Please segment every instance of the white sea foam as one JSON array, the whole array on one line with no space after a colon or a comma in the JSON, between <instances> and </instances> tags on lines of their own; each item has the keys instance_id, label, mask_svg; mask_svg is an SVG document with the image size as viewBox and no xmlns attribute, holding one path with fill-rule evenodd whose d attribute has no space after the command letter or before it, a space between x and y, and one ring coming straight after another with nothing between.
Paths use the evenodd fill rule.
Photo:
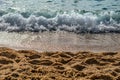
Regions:
<instances>
[{"instance_id":1,"label":"white sea foam","mask_svg":"<svg viewBox=\"0 0 120 80\"><path fill-rule=\"evenodd\" d=\"M68 13L58 14L54 17L52 18L48 18L43 16L39 16L31 15L30 17L26 18L21 15L22 14L16 13L12 13L4 14L4 15L0 17L0 30L3 31L7 31L11 32L16 31L14 32L23 31L30 31L34 32L51 31L65 31L79 33L91 32L92 33L115 32L120 32L120 16L119 12L117 13L116 13L112 11L110 12L106 12L102 13L102 12L98 14L90 13L90 12L82 14L74 12Z\"/></svg>"}]
</instances>

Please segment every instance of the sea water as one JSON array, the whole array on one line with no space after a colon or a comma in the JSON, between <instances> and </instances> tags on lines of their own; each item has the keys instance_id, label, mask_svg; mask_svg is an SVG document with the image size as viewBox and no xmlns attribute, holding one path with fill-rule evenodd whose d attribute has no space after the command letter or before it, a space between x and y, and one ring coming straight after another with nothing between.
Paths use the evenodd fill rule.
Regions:
<instances>
[{"instance_id":1,"label":"sea water","mask_svg":"<svg viewBox=\"0 0 120 80\"><path fill-rule=\"evenodd\" d=\"M11 47L12 46L20 48L30 49L34 49L42 51L53 50L73 51L73 50L77 51L82 50L100 50L107 51L109 50L114 51L118 51L120 47L119 42L120 42L119 38L120 28L120 0L0 0L0 42L1 46L5 46L6 45ZM46 36L41 38L39 36ZM65 37L61 37L60 35L64 36ZM89 37L87 40L86 36ZM36 41L36 38L40 38L38 39ZM77 37L75 36L79 36L79 38ZM80 38L83 37L82 39ZM114 46L117 45L116 47Z\"/></svg>"}]
</instances>

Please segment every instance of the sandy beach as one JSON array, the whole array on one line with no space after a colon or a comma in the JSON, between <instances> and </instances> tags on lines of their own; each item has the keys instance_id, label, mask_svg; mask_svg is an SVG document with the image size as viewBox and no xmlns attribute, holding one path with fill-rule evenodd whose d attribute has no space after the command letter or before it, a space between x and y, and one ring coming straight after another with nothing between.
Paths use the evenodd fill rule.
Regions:
<instances>
[{"instance_id":1,"label":"sandy beach","mask_svg":"<svg viewBox=\"0 0 120 80\"><path fill-rule=\"evenodd\" d=\"M31 50L18 50L10 49L5 47L1 47L0 50L0 80L120 80L120 52L107 52L97 53L87 52L85 51L73 53L71 52L39 52Z\"/></svg>"},{"instance_id":2,"label":"sandy beach","mask_svg":"<svg viewBox=\"0 0 120 80\"><path fill-rule=\"evenodd\" d=\"M120 0L0 0L0 80L120 80Z\"/></svg>"}]
</instances>

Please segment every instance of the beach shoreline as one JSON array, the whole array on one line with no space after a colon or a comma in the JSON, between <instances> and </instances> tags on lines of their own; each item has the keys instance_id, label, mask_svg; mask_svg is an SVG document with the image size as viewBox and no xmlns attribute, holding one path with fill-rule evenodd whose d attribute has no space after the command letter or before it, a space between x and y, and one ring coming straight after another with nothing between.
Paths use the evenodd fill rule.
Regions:
<instances>
[{"instance_id":1,"label":"beach shoreline","mask_svg":"<svg viewBox=\"0 0 120 80\"><path fill-rule=\"evenodd\" d=\"M120 0L0 0L0 80L120 80Z\"/></svg>"},{"instance_id":2,"label":"beach shoreline","mask_svg":"<svg viewBox=\"0 0 120 80\"><path fill-rule=\"evenodd\" d=\"M0 32L0 37L1 35L0 42L0 46L3 47L8 47L19 50L23 49L28 50L35 50L41 52L48 51L61 51L74 52L83 51L100 52L120 52L120 34L112 33L96 34L88 34L90 33L82 34L77 34L70 32L59 31L57 32L50 32L34 33L28 32L22 33L18 33L14 32L10 33L6 32Z\"/></svg>"}]
</instances>

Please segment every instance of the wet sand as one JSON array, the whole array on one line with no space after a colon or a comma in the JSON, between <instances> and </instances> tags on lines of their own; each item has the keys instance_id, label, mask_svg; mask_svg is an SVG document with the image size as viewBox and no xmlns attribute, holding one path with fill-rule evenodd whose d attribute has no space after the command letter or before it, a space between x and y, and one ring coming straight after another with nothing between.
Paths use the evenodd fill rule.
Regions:
<instances>
[{"instance_id":1,"label":"wet sand","mask_svg":"<svg viewBox=\"0 0 120 80\"><path fill-rule=\"evenodd\" d=\"M120 52L103 52L99 53L87 52L86 51L73 53L71 52L39 52L31 50L16 50L3 47L1 47L0 50L0 80L120 80Z\"/></svg>"},{"instance_id":2,"label":"wet sand","mask_svg":"<svg viewBox=\"0 0 120 80\"><path fill-rule=\"evenodd\" d=\"M78 34L67 32L61 32L57 31L59 32L51 32L35 33L31 33L27 32L23 33L17 33L13 32L13 33L4 32L0 32L0 46L3 47L9 47L15 49L22 50L20 49L31 50L35 50L40 52L47 51L64 51L73 52L84 51L101 52L106 51L110 52L114 52L115 51L120 52L120 34L111 33L101 34Z\"/></svg>"}]
</instances>

